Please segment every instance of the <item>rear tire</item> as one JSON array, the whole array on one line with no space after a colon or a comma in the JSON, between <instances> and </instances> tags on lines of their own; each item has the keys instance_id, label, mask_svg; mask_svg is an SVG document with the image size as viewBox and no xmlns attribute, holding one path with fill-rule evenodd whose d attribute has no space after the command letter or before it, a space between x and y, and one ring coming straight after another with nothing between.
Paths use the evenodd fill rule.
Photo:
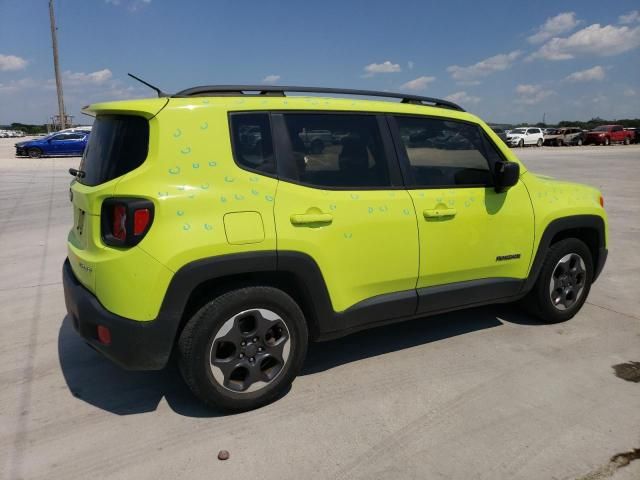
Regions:
<instances>
[{"instance_id":1,"label":"rear tire","mask_svg":"<svg viewBox=\"0 0 640 480\"><path fill-rule=\"evenodd\" d=\"M40 158L42 155L42 151L38 148L32 147L34 148L29 148L27 152L29 157L34 158Z\"/></svg>"},{"instance_id":2,"label":"rear tire","mask_svg":"<svg viewBox=\"0 0 640 480\"><path fill-rule=\"evenodd\" d=\"M538 277L534 286L523 300L522 304L525 309L544 323L557 323L566 321L573 317L582 307L589 293L593 275L593 263L590 251L582 241L574 238L568 238L551 245Z\"/></svg>"},{"instance_id":3,"label":"rear tire","mask_svg":"<svg viewBox=\"0 0 640 480\"><path fill-rule=\"evenodd\" d=\"M623 143L625 144L623 145L629 145L630 143L630 141L628 137L626 138L625 138Z\"/></svg>"},{"instance_id":4,"label":"rear tire","mask_svg":"<svg viewBox=\"0 0 640 480\"><path fill-rule=\"evenodd\" d=\"M605 138L604 143L605 146L609 146L610 144L610 140L607 136L607 138Z\"/></svg>"},{"instance_id":5,"label":"rear tire","mask_svg":"<svg viewBox=\"0 0 640 480\"><path fill-rule=\"evenodd\" d=\"M583 141L582 139L578 139L576 143L577 146L581 146L583 145Z\"/></svg>"},{"instance_id":6,"label":"rear tire","mask_svg":"<svg viewBox=\"0 0 640 480\"><path fill-rule=\"evenodd\" d=\"M521 139L518 144L519 149L520 148L523 148L524 146L524 141L525 140Z\"/></svg>"},{"instance_id":7,"label":"rear tire","mask_svg":"<svg viewBox=\"0 0 640 480\"><path fill-rule=\"evenodd\" d=\"M537 147L542 147L543 143L543 140L542 139L538 139L537 143L536 144Z\"/></svg>"},{"instance_id":8,"label":"rear tire","mask_svg":"<svg viewBox=\"0 0 640 480\"><path fill-rule=\"evenodd\" d=\"M270 403L286 393L302 366L307 351L308 331L303 313L294 300L282 290L270 287L255 286L243 288L226 293L205 304L188 322L181 333L178 343L178 362L183 378L194 394L208 406L237 411L251 410Z\"/></svg>"}]
</instances>

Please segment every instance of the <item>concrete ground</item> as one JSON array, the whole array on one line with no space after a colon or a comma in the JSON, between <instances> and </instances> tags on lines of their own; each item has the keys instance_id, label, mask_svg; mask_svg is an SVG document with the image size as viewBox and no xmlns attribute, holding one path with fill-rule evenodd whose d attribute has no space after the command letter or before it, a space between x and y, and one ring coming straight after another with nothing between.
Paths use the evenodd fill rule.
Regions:
<instances>
[{"instance_id":1,"label":"concrete ground","mask_svg":"<svg viewBox=\"0 0 640 480\"><path fill-rule=\"evenodd\" d=\"M612 366L640 360L640 146L531 148L516 151L531 170L601 187L611 222L610 255L603 275L595 285L583 310L566 325L541 325L509 306L474 309L372 330L311 347L304 371L285 398L257 411L233 415L207 410L194 400L173 367L161 372L141 373L121 371L90 349L75 335L65 315L60 272L65 253L65 239L72 220L68 198L69 168L78 164L78 159L13 159L13 139L0 139L0 385L0 451L1 479L162 478L279 479L290 478L385 479L396 478L445 479L640 479L640 460L627 464L633 455L611 458L640 447L640 385L617 377ZM221 448L232 455L225 463L215 457Z\"/></svg>"}]
</instances>

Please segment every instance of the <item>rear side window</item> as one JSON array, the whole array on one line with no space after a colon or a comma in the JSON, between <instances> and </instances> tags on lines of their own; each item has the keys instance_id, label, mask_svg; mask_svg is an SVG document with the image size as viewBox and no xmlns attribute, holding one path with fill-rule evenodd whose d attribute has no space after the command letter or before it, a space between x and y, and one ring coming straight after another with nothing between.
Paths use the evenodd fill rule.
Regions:
<instances>
[{"instance_id":1,"label":"rear side window","mask_svg":"<svg viewBox=\"0 0 640 480\"><path fill-rule=\"evenodd\" d=\"M390 185L389 173L381 136L376 117L371 115L341 114L324 114L284 113L284 119L291 148L289 162L294 173L290 180L313 186L323 187L350 188L385 187Z\"/></svg>"},{"instance_id":2,"label":"rear side window","mask_svg":"<svg viewBox=\"0 0 640 480\"><path fill-rule=\"evenodd\" d=\"M270 174L275 174L276 171L272 138L269 117L268 113L235 113L231 115L231 124L233 151L235 160L238 165L243 168L261 173Z\"/></svg>"},{"instance_id":3,"label":"rear side window","mask_svg":"<svg viewBox=\"0 0 640 480\"><path fill-rule=\"evenodd\" d=\"M398 116L396 119L401 139L404 145L415 185L419 187L476 186L488 186L493 184L489 164L501 158L485 137L478 126L466 123L442 119Z\"/></svg>"},{"instance_id":4,"label":"rear side window","mask_svg":"<svg viewBox=\"0 0 640 480\"><path fill-rule=\"evenodd\" d=\"M84 172L84 177L78 177L78 181L84 185L93 186L101 184L125 174L142 165L148 155L149 131L149 125L147 120L142 117L126 115L99 115L95 121L79 169Z\"/></svg>"}]
</instances>

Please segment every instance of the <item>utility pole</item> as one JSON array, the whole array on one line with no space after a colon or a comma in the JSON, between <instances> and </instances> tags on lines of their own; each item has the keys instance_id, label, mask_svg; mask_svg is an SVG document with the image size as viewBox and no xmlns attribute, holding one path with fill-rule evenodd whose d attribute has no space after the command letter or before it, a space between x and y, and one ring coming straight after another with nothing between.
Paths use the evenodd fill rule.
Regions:
<instances>
[{"instance_id":1,"label":"utility pole","mask_svg":"<svg viewBox=\"0 0 640 480\"><path fill-rule=\"evenodd\" d=\"M53 0L49 0L49 5L50 21L52 40L53 55L55 75L57 94L59 114L60 128L61 130L66 128L66 115L64 105L62 85L59 66L57 38L53 5Z\"/></svg>"}]
</instances>

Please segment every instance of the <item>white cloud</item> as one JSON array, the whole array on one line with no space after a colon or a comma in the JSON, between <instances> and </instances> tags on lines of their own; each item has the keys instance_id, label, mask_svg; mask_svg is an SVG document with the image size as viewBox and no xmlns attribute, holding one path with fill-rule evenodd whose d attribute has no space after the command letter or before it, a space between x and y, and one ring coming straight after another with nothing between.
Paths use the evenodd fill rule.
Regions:
<instances>
[{"instance_id":1,"label":"white cloud","mask_svg":"<svg viewBox=\"0 0 640 480\"><path fill-rule=\"evenodd\" d=\"M82 85L103 85L112 78L112 72L108 69L101 70L89 73L67 71L63 72L63 85L81 86Z\"/></svg>"},{"instance_id":2,"label":"white cloud","mask_svg":"<svg viewBox=\"0 0 640 480\"><path fill-rule=\"evenodd\" d=\"M425 90L429 84L435 81L435 77L431 76L421 76L417 78L407 82L400 86L400 89L405 90L418 91Z\"/></svg>"},{"instance_id":3,"label":"white cloud","mask_svg":"<svg viewBox=\"0 0 640 480\"><path fill-rule=\"evenodd\" d=\"M600 81L605 78L605 69L601 66L594 66L592 68L580 71L575 72L569 75L565 79L566 81L575 82Z\"/></svg>"},{"instance_id":4,"label":"white cloud","mask_svg":"<svg viewBox=\"0 0 640 480\"><path fill-rule=\"evenodd\" d=\"M506 54L500 54L490 57L475 64L466 67L455 65L449 66L447 70L451 75L453 79L462 84L479 84L478 78L485 77L499 71L503 71L509 68L512 64L523 53L517 50Z\"/></svg>"},{"instance_id":5,"label":"white cloud","mask_svg":"<svg viewBox=\"0 0 640 480\"><path fill-rule=\"evenodd\" d=\"M150 4L152 0L105 0L106 4L111 4L116 6L125 5L127 9L131 11L136 11L142 7L146 6Z\"/></svg>"},{"instance_id":6,"label":"white cloud","mask_svg":"<svg viewBox=\"0 0 640 480\"><path fill-rule=\"evenodd\" d=\"M536 33L528 37L528 41L533 44L537 44L542 43L560 34L568 32L574 29L579 24L579 20L575 19L575 12L564 12L552 17L548 18L544 24L539 27Z\"/></svg>"},{"instance_id":7,"label":"white cloud","mask_svg":"<svg viewBox=\"0 0 640 480\"><path fill-rule=\"evenodd\" d=\"M640 26L633 28L625 26L620 26L593 24L565 38L555 37L545 44L537 51L528 57L529 60L539 58L550 60L568 60L580 55L613 56L631 50L640 46Z\"/></svg>"},{"instance_id":8,"label":"white cloud","mask_svg":"<svg viewBox=\"0 0 640 480\"><path fill-rule=\"evenodd\" d=\"M522 84L517 86L515 90L518 95L517 103L523 103L521 104L531 105L539 103L550 96L555 94L555 92L551 90L545 90L539 85L526 84Z\"/></svg>"},{"instance_id":9,"label":"white cloud","mask_svg":"<svg viewBox=\"0 0 640 480\"><path fill-rule=\"evenodd\" d=\"M0 54L0 71L15 71L25 69L28 63L27 60L17 56L11 55L6 55Z\"/></svg>"},{"instance_id":10,"label":"white cloud","mask_svg":"<svg viewBox=\"0 0 640 480\"><path fill-rule=\"evenodd\" d=\"M17 80L13 80L7 83L0 83L0 94L4 94L13 93L26 89L35 87L39 83L31 78L24 78Z\"/></svg>"},{"instance_id":11,"label":"white cloud","mask_svg":"<svg viewBox=\"0 0 640 480\"><path fill-rule=\"evenodd\" d=\"M280 75L276 75L273 74L265 76L262 80L262 83L273 84L279 81L281 77Z\"/></svg>"},{"instance_id":12,"label":"white cloud","mask_svg":"<svg viewBox=\"0 0 640 480\"><path fill-rule=\"evenodd\" d=\"M638 22L640 22L640 12L639 10L635 10L623 15L619 15L619 23L622 24L632 24Z\"/></svg>"},{"instance_id":13,"label":"white cloud","mask_svg":"<svg viewBox=\"0 0 640 480\"><path fill-rule=\"evenodd\" d=\"M455 103L462 104L477 104L482 98L474 96L469 95L466 91L460 91L451 94L445 97L445 99Z\"/></svg>"},{"instance_id":14,"label":"white cloud","mask_svg":"<svg viewBox=\"0 0 640 480\"><path fill-rule=\"evenodd\" d=\"M401 68L399 64L395 64L390 61L386 61L381 64L375 63L370 64L364 67L365 77L369 77L381 73L392 73L401 72Z\"/></svg>"}]
</instances>

